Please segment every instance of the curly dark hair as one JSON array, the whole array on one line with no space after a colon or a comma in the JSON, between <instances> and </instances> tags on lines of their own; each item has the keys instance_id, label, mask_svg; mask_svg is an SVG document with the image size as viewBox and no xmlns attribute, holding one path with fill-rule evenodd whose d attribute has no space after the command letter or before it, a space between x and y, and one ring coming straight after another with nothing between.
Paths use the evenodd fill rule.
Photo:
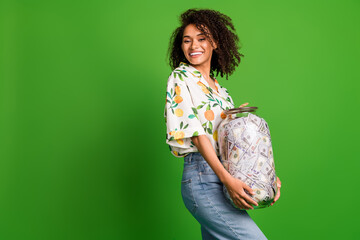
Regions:
<instances>
[{"instance_id":1,"label":"curly dark hair","mask_svg":"<svg viewBox=\"0 0 360 240\"><path fill-rule=\"evenodd\" d=\"M226 80L235 71L235 67L238 66L241 60L240 56L244 57L245 56L238 51L241 47L239 45L239 39L235 32L235 29L231 18L215 10L194 8L188 10L181 14L179 18L181 26L175 29L171 36L168 49L167 56L169 59L169 65L174 70L182 62L190 64L186 58L181 48L183 33L186 26L193 23L207 38L214 47L210 35L217 44L217 49L214 49L212 56L211 63L210 76L214 78L214 72L216 72L216 76L220 75L222 78L226 74ZM210 32L206 31L207 28Z\"/></svg>"}]
</instances>

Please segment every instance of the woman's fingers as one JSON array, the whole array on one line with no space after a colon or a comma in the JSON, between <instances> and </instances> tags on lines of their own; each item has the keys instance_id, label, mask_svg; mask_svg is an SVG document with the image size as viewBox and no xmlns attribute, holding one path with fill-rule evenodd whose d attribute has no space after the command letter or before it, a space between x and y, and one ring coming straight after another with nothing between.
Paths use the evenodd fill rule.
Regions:
<instances>
[{"instance_id":1,"label":"woman's fingers","mask_svg":"<svg viewBox=\"0 0 360 240\"><path fill-rule=\"evenodd\" d=\"M244 209L245 208L241 202L237 199L235 201L233 200L236 206L240 208L240 209Z\"/></svg>"},{"instance_id":2,"label":"woman's fingers","mask_svg":"<svg viewBox=\"0 0 360 240\"><path fill-rule=\"evenodd\" d=\"M280 195L280 189L278 186L278 190L273 202L272 201L271 206L279 199Z\"/></svg>"},{"instance_id":3,"label":"woman's fingers","mask_svg":"<svg viewBox=\"0 0 360 240\"><path fill-rule=\"evenodd\" d=\"M258 203L254 200L244 191L244 195L242 196L247 202L252 204L258 206ZM243 188L251 194L254 195L255 193L248 185L244 183L243 186Z\"/></svg>"},{"instance_id":4,"label":"woman's fingers","mask_svg":"<svg viewBox=\"0 0 360 240\"><path fill-rule=\"evenodd\" d=\"M279 199L280 195L280 188L278 188L278 191L276 195L274 200L277 201Z\"/></svg>"},{"instance_id":5,"label":"woman's fingers","mask_svg":"<svg viewBox=\"0 0 360 240\"><path fill-rule=\"evenodd\" d=\"M248 204L249 203L244 200L246 199L241 198L240 200L243 206L245 206L246 209L253 209L253 207L252 206Z\"/></svg>"},{"instance_id":6,"label":"woman's fingers","mask_svg":"<svg viewBox=\"0 0 360 240\"><path fill-rule=\"evenodd\" d=\"M244 183L243 186L244 190L248 191L251 195L254 195L255 193L252 189L252 188L248 186L248 185Z\"/></svg>"},{"instance_id":7,"label":"woman's fingers","mask_svg":"<svg viewBox=\"0 0 360 240\"><path fill-rule=\"evenodd\" d=\"M246 204L245 200L244 202L240 195L237 195L235 194L231 196L231 198L235 204L235 205L241 209L247 209L250 207L245 205Z\"/></svg>"},{"instance_id":8,"label":"woman's fingers","mask_svg":"<svg viewBox=\"0 0 360 240\"><path fill-rule=\"evenodd\" d=\"M250 103L245 103L241 105L238 107L243 107L249 104Z\"/></svg>"},{"instance_id":9,"label":"woman's fingers","mask_svg":"<svg viewBox=\"0 0 360 240\"><path fill-rule=\"evenodd\" d=\"M277 184L278 190L273 202L272 201L271 206L279 199L280 195L281 182L278 176L277 179Z\"/></svg>"},{"instance_id":10,"label":"woman's fingers","mask_svg":"<svg viewBox=\"0 0 360 240\"><path fill-rule=\"evenodd\" d=\"M277 179L277 184L278 188L281 188L281 182L278 176Z\"/></svg>"},{"instance_id":11,"label":"woman's fingers","mask_svg":"<svg viewBox=\"0 0 360 240\"><path fill-rule=\"evenodd\" d=\"M242 197L247 203L252 204L257 206L259 204L254 200L249 196L249 195L244 192L244 195L243 193Z\"/></svg>"},{"instance_id":12,"label":"woman's fingers","mask_svg":"<svg viewBox=\"0 0 360 240\"><path fill-rule=\"evenodd\" d=\"M231 198L234 203L238 208L243 209L244 207L240 201L239 198L235 197L236 196L231 196Z\"/></svg>"}]
</instances>

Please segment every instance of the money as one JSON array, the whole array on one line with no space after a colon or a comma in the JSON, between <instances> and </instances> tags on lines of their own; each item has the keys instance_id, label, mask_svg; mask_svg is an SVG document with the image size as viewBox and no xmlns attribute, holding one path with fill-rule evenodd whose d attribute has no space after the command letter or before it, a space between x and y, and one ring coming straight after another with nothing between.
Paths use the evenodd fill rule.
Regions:
<instances>
[{"instance_id":1,"label":"money","mask_svg":"<svg viewBox=\"0 0 360 240\"><path fill-rule=\"evenodd\" d=\"M269 128L265 120L254 114L248 112L248 116L237 118L225 118L218 128L219 149L223 166L232 176L242 181L252 188L255 193L255 195L248 195L260 205L254 207L254 209L259 208L263 208L269 206L274 199L277 191L276 174ZM233 202L225 186L223 192L237 209L237 206Z\"/></svg>"}]
</instances>

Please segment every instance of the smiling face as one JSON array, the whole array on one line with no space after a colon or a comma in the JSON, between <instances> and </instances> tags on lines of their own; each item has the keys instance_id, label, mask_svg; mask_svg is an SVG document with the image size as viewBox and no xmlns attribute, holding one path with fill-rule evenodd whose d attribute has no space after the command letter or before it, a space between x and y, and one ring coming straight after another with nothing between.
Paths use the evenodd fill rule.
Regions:
<instances>
[{"instance_id":1,"label":"smiling face","mask_svg":"<svg viewBox=\"0 0 360 240\"><path fill-rule=\"evenodd\" d=\"M215 43L214 44L215 46L213 47L210 42L207 38L205 34L198 30L194 24L188 24L184 30L182 42L181 47L186 58L191 65L198 66L210 66L211 62L212 52L213 54L214 47L217 47Z\"/></svg>"}]
</instances>

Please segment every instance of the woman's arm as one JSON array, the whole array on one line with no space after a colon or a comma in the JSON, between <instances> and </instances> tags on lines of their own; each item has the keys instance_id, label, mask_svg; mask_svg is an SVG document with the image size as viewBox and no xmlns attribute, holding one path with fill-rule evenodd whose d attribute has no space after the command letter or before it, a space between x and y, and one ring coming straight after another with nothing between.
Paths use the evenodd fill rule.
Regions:
<instances>
[{"instance_id":1,"label":"woman's arm","mask_svg":"<svg viewBox=\"0 0 360 240\"><path fill-rule=\"evenodd\" d=\"M257 206L257 202L252 199L244 190L246 190L251 194L255 194L250 187L240 180L235 178L231 176L223 166L216 154L216 153L210 141L206 135L198 135L200 136L190 137L197 148L209 165L213 170L220 180L226 187L233 201L238 207L246 209L254 208L248 203L251 203Z\"/></svg>"},{"instance_id":2,"label":"woman's arm","mask_svg":"<svg viewBox=\"0 0 360 240\"><path fill-rule=\"evenodd\" d=\"M223 166L216 154L216 153L210 141L206 135L198 135L200 136L191 137L192 140L195 145L204 158L208 163L209 165L222 182L228 181L228 180L231 176L226 170Z\"/></svg>"}]
</instances>

